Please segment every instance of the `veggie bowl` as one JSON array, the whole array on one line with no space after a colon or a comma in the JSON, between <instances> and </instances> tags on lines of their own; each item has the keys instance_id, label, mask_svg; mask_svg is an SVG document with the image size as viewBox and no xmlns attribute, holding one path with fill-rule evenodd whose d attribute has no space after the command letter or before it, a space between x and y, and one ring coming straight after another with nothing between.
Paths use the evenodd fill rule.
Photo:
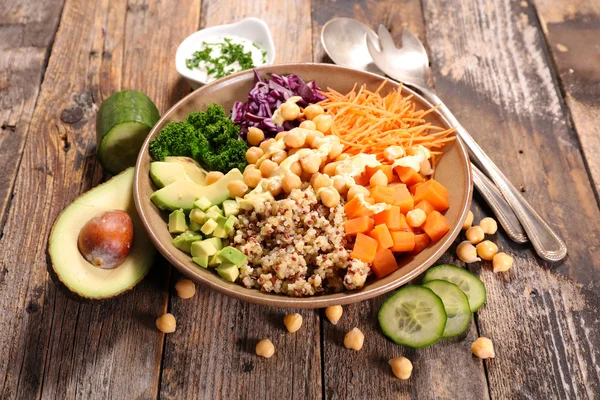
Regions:
<instances>
[{"instance_id":1,"label":"veggie bowl","mask_svg":"<svg viewBox=\"0 0 600 400\"><path fill-rule=\"evenodd\" d=\"M308 296L302 297L289 297L282 294L277 294L277 290L262 284L261 278L254 277L248 272L253 270L247 266L246 257L238 257L236 247L246 252L248 257L248 249L243 247L246 241L251 241L247 232L254 228L253 224L260 224L260 217L270 214L253 213L254 219L258 215L259 221L248 222L248 213L242 211L238 218L230 218L232 214L238 210L226 209L236 202L244 207L247 203L244 196L249 187L240 195L220 196L214 197L212 192L206 196L219 202L220 206L213 208L214 221L207 221L206 230L201 230L208 235L199 232L201 227L197 225L196 232L187 230L185 218L189 218L190 223L194 223L191 213L201 214L204 219L210 205L210 201L203 205L205 198L201 195L189 200L189 204L180 201L182 196L175 200L176 206L165 204L157 197L156 192L161 183L150 179L151 165L158 157L159 159L168 152L158 145L162 133L172 130L173 124L167 125L171 122L189 120L188 116L192 114L197 119L206 120L223 114L218 109L222 108L227 116L234 109L233 121L240 119L239 112L245 108L239 104L248 101L248 93L256 88L256 78L266 81L272 76L284 76L291 74L299 76L306 82L315 82L323 88L318 93L318 97L315 101L321 101L326 110L333 110L341 102L337 95L341 93L352 93L353 89L359 90L384 96L392 95L400 101L410 100L410 106L425 122L437 127L444 134L439 138L444 138L451 130L449 125L435 110L431 110L431 106L417 94L406 88L401 88L394 82L386 82L384 78L373 74L332 65L320 64L284 64L282 65L260 67L255 71L244 71L219 80L204 87L192 93L180 101L167 112L155 126L145 141L137 161L134 188L134 198L137 210L150 238L160 252L181 272L194 280L220 292L238 299L271 306L301 308L319 308L331 305L346 304L364 300L385 293L406 283L424 271L436 261L451 244L458 234L469 209L472 193L472 179L466 150L460 139L440 139L439 142L445 142L443 147L439 146L434 153L438 155L435 159L435 177L426 181L436 185L429 184L424 186L431 187L436 195L443 190L444 198L442 207L437 210L425 208L428 217L434 215L432 226L443 225L445 230L437 232L427 232L433 239L430 244L421 245L418 252L404 252L397 259L397 270L395 264L391 270L386 266L388 272L384 271L373 262L372 256L364 252L370 248L374 251L385 245L385 240L381 239L387 234L387 229L380 217L375 230L368 232L355 234L346 245L355 247L352 253L352 263L368 272L368 278L364 272L359 272L364 275L355 287L351 286L344 282L346 290L329 292L324 290L312 297L313 292L308 292ZM173 239L172 233L184 231L181 235L193 237L198 234L198 243L202 239L207 242L214 239L212 235L224 237L228 245L227 254L222 257L235 274L231 276L228 271L218 271L204 266L201 258L189 256L190 249L183 247L177 243L188 238ZM334 218L334 211L340 214L340 218L346 218L344 210L350 215L361 216L361 207L367 209L374 208L368 205L362 206L358 203L364 202L362 196L354 195L358 200L351 201L351 197L341 197L336 193L336 201L330 204L330 195L326 198L322 187L319 191L313 181L309 186L308 178L304 178L302 186L305 196L309 195L319 199L324 204L317 206L331 210L331 222ZM295 126L291 125L269 133L267 128L272 126L271 122L264 123L253 116L250 128L262 123L266 135L270 135L273 143L277 142L276 137L281 145L285 140L284 136L288 130L299 129L314 129L315 123L304 122L299 128L297 120ZM380 184L374 180L382 179L387 180L382 168L375 168L373 163L363 167L363 175L368 172L367 187L370 176L372 185ZM280 104L273 116L273 121L279 117L275 115L281 111L283 115L287 110L280 108L286 104L290 110L295 108L289 105L289 101L297 101L307 118L309 114L307 106L300 98L287 95L288 99ZM222 179L221 186L228 187L232 194L235 186L228 181L238 179L242 182L241 173L242 165L237 169L231 169ZM372 197L378 197L376 206L385 201L387 191L384 190L380 187L372 186ZM306 154L313 152L322 151L324 145L319 149L313 145L314 150L304 149L293 149L294 144L290 143L287 149L290 155L295 153ZM353 157L364 152L368 144L347 147L348 151ZM326 135L319 134L324 144L329 140L334 144L342 140L342 143L348 143L345 137L338 139ZM291 191L286 189L284 184L284 188L291 198L298 202L301 194L299 186ZM252 143L253 139L249 137L251 130L242 124L241 137ZM411 170L401 162L397 162L389 166L388 171L393 167L398 166L400 170ZM227 235L232 229L235 220L238 235L232 233L227 239ZM359 225L353 223L351 228L347 227L346 232L350 236L348 229L361 229ZM237 263L238 270L242 263L242 277L239 277L237 269L232 266ZM416 157L411 155L402 160L406 162L415 161ZM387 206L372 212L380 214L390 208ZM204 155L199 150L196 158L202 163ZM415 236L427 236L418 228L415 232ZM216 168L224 169L223 163L219 162L214 164ZM262 201L256 201L260 197L254 197L254 208ZM223 219L223 225L217 225L215 221ZM282 198L277 193L284 193L280 190L274 194L276 198ZM204 255L204 245L197 250ZM209 163L213 162L215 157L205 159ZM306 292L299 291L294 296L300 296ZM390 175L388 179L399 179L394 175ZM253 157L247 153L246 157L249 161ZM253 160L258 168L260 160ZM263 269L258 265L251 265L256 269ZM258 188L251 186L253 192L257 192ZM160 210L170 210L171 215ZM394 247L389 244L390 254ZM230 219L231 224L227 225L225 221ZM419 110L430 110L419 114ZM397 171L401 178L404 183L404 177ZM270 202L275 200L270 194ZM329 213L329 211L319 211L319 213ZM364 105L365 108L373 108L369 105ZM280 124L284 127L289 121ZM413 172L409 179L415 178ZM184 228L177 227L179 222ZM286 161L280 161L282 167ZM207 247L214 248L208 242ZM221 230L220 235L214 232ZM400 182L398 185L407 187ZM347 109L343 107L340 113ZM181 205L181 210L175 209ZM399 243L400 248L405 244ZM434 203L435 209L439 205ZM327 149L332 148L330 143ZM252 164L249 169L255 168ZM229 197L233 198L227 200L223 200ZM318 237L320 241L326 240ZM169 138L166 133L164 138ZM243 277L244 282L239 282ZM169 140L163 140L166 144ZM246 276L243 276L245 268ZM330 129L326 127L323 131ZM357 182L359 177L355 176ZM226 219L223 215L230 217ZM219 122L219 126L224 125Z\"/></svg>"}]
</instances>

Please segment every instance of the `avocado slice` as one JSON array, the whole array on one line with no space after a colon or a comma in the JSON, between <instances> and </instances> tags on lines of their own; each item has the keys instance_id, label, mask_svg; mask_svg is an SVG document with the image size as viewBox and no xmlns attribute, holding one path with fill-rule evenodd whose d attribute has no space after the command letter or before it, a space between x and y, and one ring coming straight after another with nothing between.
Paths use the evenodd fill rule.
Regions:
<instances>
[{"instance_id":1,"label":"avocado slice","mask_svg":"<svg viewBox=\"0 0 600 400\"><path fill-rule=\"evenodd\" d=\"M192 257L192 261L200 266L204 268L208 268L209 255L200 255L198 256Z\"/></svg>"},{"instance_id":2,"label":"avocado slice","mask_svg":"<svg viewBox=\"0 0 600 400\"><path fill-rule=\"evenodd\" d=\"M202 225L197 223L196 221L192 220L191 220L189 225L189 229L190 231L199 232L201 231L201 227Z\"/></svg>"},{"instance_id":3,"label":"avocado slice","mask_svg":"<svg viewBox=\"0 0 600 400\"><path fill-rule=\"evenodd\" d=\"M230 171L222 178L208 186L201 186L189 180L178 180L153 193L150 198L158 208L165 210L183 209L184 211L188 211L192 209L196 200L202 197L206 198L214 205L220 204L225 200L229 199L229 192L227 188L227 184L232 181L244 179L241 173L237 168Z\"/></svg>"},{"instance_id":4,"label":"avocado slice","mask_svg":"<svg viewBox=\"0 0 600 400\"><path fill-rule=\"evenodd\" d=\"M197 208L203 211L207 211L211 206L211 202L205 197L200 197L199 199L194 202L193 207Z\"/></svg>"},{"instance_id":5,"label":"avocado slice","mask_svg":"<svg viewBox=\"0 0 600 400\"><path fill-rule=\"evenodd\" d=\"M216 270L220 277L227 281L231 282L235 282L239 275L239 270L237 266L231 263L223 262L218 266Z\"/></svg>"},{"instance_id":6,"label":"avocado slice","mask_svg":"<svg viewBox=\"0 0 600 400\"><path fill-rule=\"evenodd\" d=\"M239 214L240 208L236 200L225 200L222 205L225 217L235 216Z\"/></svg>"},{"instance_id":7,"label":"avocado slice","mask_svg":"<svg viewBox=\"0 0 600 400\"><path fill-rule=\"evenodd\" d=\"M172 163L162 162L157 161L150 164L150 175L153 182L157 187L161 188L170 184L180 179L186 179L187 175L183 167L179 164Z\"/></svg>"},{"instance_id":8,"label":"avocado slice","mask_svg":"<svg viewBox=\"0 0 600 400\"><path fill-rule=\"evenodd\" d=\"M202 236L198 233L188 230L173 239L172 244L177 248L189 254L191 251L191 246L194 241L202 240Z\"/></svg>"},{"instance_id":9,"label":"avocado slice","mask_svg":"<svg viewBox=\"0 0 600 400\"><path fill-rule=\"evenodd\" d=\"M195 208L190 211L190 212L189 216L191 221L194 221L200 225L204 223L206 219L206 214L202 211L199 209Z\"/></svg>"},{"instance_id":10,"label":"avocado slice","mask_svg":"<svg viewBox=\"0 0 600 400\"><path fill-rule=\"evenodd\" d=\"M221 238L213 237L211 238L205 239L206 242L210 242L217 250L221 250L223 247Z\"/></svg>"},{"instance_id":11,"label":"avocado slice","mask_svg":"<svg viewBox=\"0 0 600 400\"><path fill-rule=\"evenodd\" d=\"M214 231L218 226L217 222L214 220L209 218L206 221L202 226L201 231L203 234L208 235L212 234Z\"/></svg>"},{"instance_id":12,"label":"avocado slice","mask_svg":"<svg viewBox=\"0 0 600 400\"><path fill-rule=\"evenodd\" d=\"M193 159L188 157L176 156L169 156L165 158L164 162L173 164L177 164L182 166L186 173L188 178L193 182L199 185L205 185L205 181L206 171Z\"/></svg>"},{"instance_id":13,"label":"avocado slice","mask_svg":"<svg viewBox=\"0 0 600 400\"><path fill-rule=\"evenodd\" d=\"M187 225L185 215L182 210L174 210L169 216L168 229L170 233L184 233L187 229Z\"/></svg>"},{"instance_id":14,"label":"avocado slice","mask_svg":"<svg viewBox=\"0 0 600 400\"><path fill-rule=\"evenodd\" d=\"M211 256L217 253L218 249L210 242L206 240L198 241L192 243L191 248L191 253L192 257L200 256L202 255Z\"/></svg>"},{"instance_id":15,"label":"avocado slice","mask_svg":"<svg viewBox=\"0 0 600 400\"><path fill-rule=\"evenodd\" d=\"M134 206L133 193L134 168L132 167L79 197L62 211L54 223L49 239L48 250L54 272L60 281L71 291L80 297L94 299L103 299L113 297L134 287L149 271L155 256L155 249L148 238ZM130 252L124 262L115 269L102 269L94 266L81 255L78 248L78 236L83 226L92 218L102 212L116 209L126 211L131 218L134 226L134 240Z\"/></svg>"},{"instance_id":16,"label":"avocado slice","mask_svg":"<svg viewBox=\"0 0 600 400\"><path fill-rule=\"evenodd\" d=\"M231 246L224 247L219 253L219 258L224 262L230 263L240 267L243 263L247 261L247 256L237 249Z\"/></svg>"},{"instance_id":17,"label":"avocado slice","mask_svg":"<svg viewBox=\"0 0 600 400\"><path fill-rule=\"evenodd\" d=\"M219 266L222 262L222 261L219 257L219 252L217 252L217 253L210 257L209 261L208 266L214 268Z\"/></svg>"}]
</instances>

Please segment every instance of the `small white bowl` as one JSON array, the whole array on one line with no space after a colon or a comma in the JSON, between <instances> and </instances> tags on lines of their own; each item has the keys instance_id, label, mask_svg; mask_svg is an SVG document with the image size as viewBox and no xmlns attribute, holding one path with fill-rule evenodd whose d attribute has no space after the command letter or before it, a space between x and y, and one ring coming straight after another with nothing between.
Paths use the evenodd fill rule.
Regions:
<instances>
[{"instance_id":1,"label":"small white bowl","mask_svg":"<svg viewBox=\"0 0 600 400\"><path fill-rule=\"evenodd\" d=\"M193 70L188 69L186 65L186 59L191 57L194 52L200 49L202 42L209 37L230 35L239 37L250 40L258 45L266 51L266 65L272 65L275 58L275 48L272 36L267 25L262 19L250 17L233 24L220 25L200 30L187 37L179 46L177 50L175 59L177 72L188 81L194 90L201 86L205 85L207 82L197 79Z\"/></svg>"}]
</instances>

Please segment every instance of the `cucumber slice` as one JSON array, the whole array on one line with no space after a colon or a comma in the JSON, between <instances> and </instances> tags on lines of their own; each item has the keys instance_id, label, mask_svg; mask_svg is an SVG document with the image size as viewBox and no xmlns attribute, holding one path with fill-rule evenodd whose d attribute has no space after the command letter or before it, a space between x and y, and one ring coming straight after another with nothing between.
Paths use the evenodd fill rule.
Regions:
<instances>
[{"instance_id":1,"label":"cucumber slice","mask_svg":"<svg viewBox=\"0 0 600 400\"><path fill-rule=\"evenodd\" d=\"M464 268L449 264L441 265L429 269L423 279L423 284L433 280L442 280L447 281L456 285L466 294L470 305L471 312L475 312L485 303L486 297L486 290L482 281L477 277Z\"/></svg>"},{"instance_id":2,"label":"cucumber slice","mask_svg":"<svg viewBox=\"0 0 600 400\"><path fill-rule=\"evenodd\" d=\"M400 289L384 302L379 311L378 316L379 323L384 334L398 344L409 347L418 348L429 346L442 337L446 325L447 317L442 300L429 288L418 286L407 286Z\"/></svg>"},{"instance_id":3,"label":"cucumber slice","mask_svg":"<svg viewBox=\"0 0 600 400\"><path fill-rule=\"evenodd\" d=\"M133 90L128 90L115 93L103 101L97 115L96 125L97 145L97 155L100 163L105 170L114 175L135 164L137 156L145 138L160 117L155 104L143 93Z\"/></svg>"},{"instance_id":4,"label":"cucumber slice","mask_svg":"<svg viewBox=\"0 0 600 400\"><path fill-rule=\"evenodd\" d=\"M444 339L460 335L468 328L472 315L467 297L463 291L456 285L447 281L437 280L432 280L422 285L432 290L442 301L448 318L446 324L443 334Z\"/></svg>"}]
</instances>

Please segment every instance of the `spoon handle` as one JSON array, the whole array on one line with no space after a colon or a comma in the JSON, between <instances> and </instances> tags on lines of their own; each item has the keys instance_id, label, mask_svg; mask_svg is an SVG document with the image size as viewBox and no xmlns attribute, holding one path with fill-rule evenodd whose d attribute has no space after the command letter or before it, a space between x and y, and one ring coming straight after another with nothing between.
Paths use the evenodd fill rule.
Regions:
<instances>
[{"instance_id":1,"label":"spoon handle","mask_svg":"<svg viewBox=\"0 0 600 400\"><path fill-rule=\"evenodd\" d=\"M553 262L562 260L567 255L567 249L565 244L562 240L524 198L483 150L463 126L458 121L437 95L428 89L414 85L406 85L414 88L435 105L439 106L439 111L443 114L451 125L456 126L457 133L467 146L473 159L491 179L501 192L521 223L538 255L545 260Z\"/></svg>"}]
</instances>

